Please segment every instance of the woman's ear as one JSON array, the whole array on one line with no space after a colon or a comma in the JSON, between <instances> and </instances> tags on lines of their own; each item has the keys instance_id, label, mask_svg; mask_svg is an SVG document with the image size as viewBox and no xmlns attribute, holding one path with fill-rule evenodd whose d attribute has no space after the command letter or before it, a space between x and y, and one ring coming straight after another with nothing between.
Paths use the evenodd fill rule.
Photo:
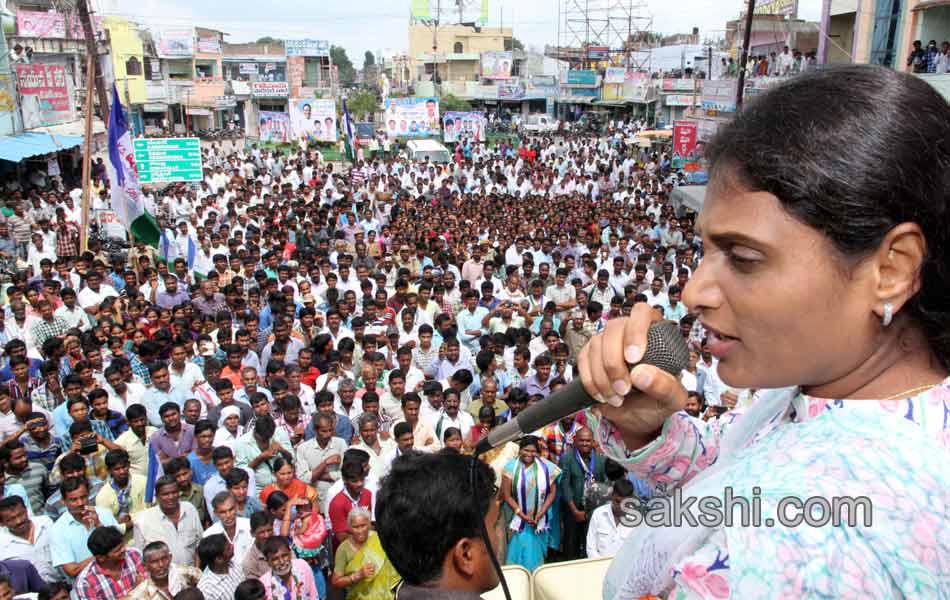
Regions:
<instances>
[{"instance_id":1,"label":"woman's ear","mask_svg":"<svg viewBox=\"0 0 950 600\"><path fill-rule=\"evenodd\" d=\"M915 223L902 223L891 229L882 241L878 249L872 257L876 291L875 313L882 317L885 311L884 304L890 304L894 315L898 313L904 304L918 292L921 286L921 271L927 252L926 240L919 226Z\"/></svg>"}]
</instances>

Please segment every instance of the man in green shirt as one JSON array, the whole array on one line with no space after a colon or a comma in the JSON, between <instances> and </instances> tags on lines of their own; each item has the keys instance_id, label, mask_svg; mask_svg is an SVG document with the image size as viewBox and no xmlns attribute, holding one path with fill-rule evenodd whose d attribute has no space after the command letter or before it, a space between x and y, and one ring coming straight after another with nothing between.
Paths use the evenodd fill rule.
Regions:
<instances>
[{"instance_id":1,"label":"man in green shirt","mask_svg":"<svg viewBox=\"0 0 950 600\"><path fill-rule=\"evenodd\" d=\"M567 561L586 557L585 547L591 511L596 507L586 507L584 499L586 489L592 484L605 482L604 457L594 449L592 431L586 427L579 427L575 433L573 447L566 447L561 457L560 466L562 473L559 484L561 501L563 506L564 528L562 554Z\"/></svg>"}]
</instances>

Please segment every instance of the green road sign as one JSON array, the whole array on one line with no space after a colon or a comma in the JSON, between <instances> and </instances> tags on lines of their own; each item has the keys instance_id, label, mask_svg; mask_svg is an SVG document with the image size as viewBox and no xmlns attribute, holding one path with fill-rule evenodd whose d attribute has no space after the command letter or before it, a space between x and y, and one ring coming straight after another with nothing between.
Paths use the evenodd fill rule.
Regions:
<instances>
[{"instance_id":1,"label":"green road sign","mask_svg":"<svg viewBox=\"0 0 950 600\"><path fill-rule=\"evenodd\" d=\"M156 182L200 182L203 178L199 138L147 138L134 140L135 159L140 182L144 184Z\"/></svg>"}]
</instances>

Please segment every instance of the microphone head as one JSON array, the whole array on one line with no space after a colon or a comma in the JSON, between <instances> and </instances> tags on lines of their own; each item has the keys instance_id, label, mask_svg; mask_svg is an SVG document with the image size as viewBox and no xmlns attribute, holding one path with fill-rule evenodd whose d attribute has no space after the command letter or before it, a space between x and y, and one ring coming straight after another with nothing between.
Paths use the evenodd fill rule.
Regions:
<instances>
[{"instance_id":1,"label":"microphone head","mask_svg":"<svg viewBox=\"0 0 950 600\"><path fill-rule=\"evenodd\" d=\"M675 376L679 376L682 370L688 366L689 350L677 323L667 320L654 322L648 332L647 346L643 357L640 363L650 364Z\"/></svg>"}]
</instances>

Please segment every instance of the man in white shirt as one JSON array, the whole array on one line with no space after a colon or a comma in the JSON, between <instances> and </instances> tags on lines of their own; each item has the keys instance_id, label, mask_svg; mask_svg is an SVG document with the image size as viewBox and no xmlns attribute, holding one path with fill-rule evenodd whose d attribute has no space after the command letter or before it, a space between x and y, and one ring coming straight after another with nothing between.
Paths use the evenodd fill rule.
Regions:
<instances>
[{"instance_id":1,"label":"man in white shirt","mask_svg":"<svg viewBox=\"0 0 950 600\"><path fill-rule=\"evenodd\" d=\"M96 271L90 271L86 277L86 287L81 290L78 295L78 301L80 306L88 313L94 315L98 314L99 306L106 297L120 297L117 291L110 285L102 284L101 276Z\"/></svg>"},{"instance_id":2,"label":"man in white shirt","mask_svg":"<svg viewBox=\"0 0 950 600\"><path fill-rule=\"evenodd\" d=\"M211 502L217 521L204 532L203 538L216 534L224 534L229 542L233 545L235 562L241 564L255 541L250 526L250 522L248 518L238 516L236 499L230 492L224 491L218 493Z\"/></svg>"},{"instance_id":3,"label":"man in white shirt","mask_svg":"<svg viewBox=\"0 0 950 600\"><path fill-rule=\"evenodd\" d=\"M66 288L61 293L61 298L64 304L55 310L54 316L61 318L65 321L70 328L77 328L84 332L91 328L91 323L87 313L77 305L77 294L72 288Z\"/></svg>"},{"instance_id":4,"label":"man in white shirt","mask_svg":"<svg viewBox=\"0 0 950 600\"><path fill-rule=\"evenodd\" d=\"M626 500L634 496L634 486L628 479L619 479L614 484L610 503L601 506L594 510L591 516L587 535L586 550L588 558L597 558L615 556L625 541L633 531L633 527L624 524L625 519L623 505Z\"/></svg>"},{"instance_id":5,"label":"man in white shirt","mask_svg":"<svg viewBox=\"0 0 950 600\"><path fill-rule=\"evenodd\" d=\"M48 582L59 580L61 576L52 568L50 550L50 534L53 522L48 516L42 515L30 517L23 499L16 495L12 495L0 500L0 523L5 529L0 532L0 560L26 560L33 564L42 579Z\"/></svg>"}]
</instances>

